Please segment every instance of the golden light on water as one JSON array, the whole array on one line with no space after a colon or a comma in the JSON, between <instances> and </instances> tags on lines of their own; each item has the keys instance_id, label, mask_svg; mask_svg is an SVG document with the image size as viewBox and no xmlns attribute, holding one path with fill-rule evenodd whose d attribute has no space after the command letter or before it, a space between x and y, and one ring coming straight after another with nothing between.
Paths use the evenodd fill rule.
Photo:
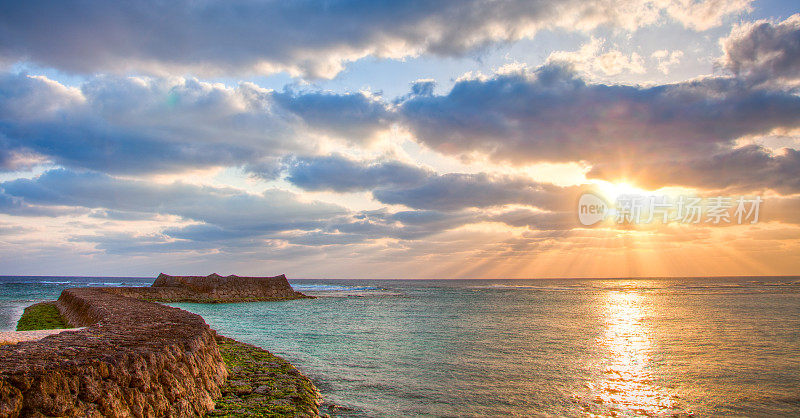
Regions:
<instances>
[{"instance_id":1,"label":"golden light on water","mask_svg":"<svg viewBox=\"0 0 800 418\"><path fill-rule=\"evenodd\" d=\"M676 412L676 402L665 389L655 384L652 369L652 343L646 322L645 295L635 290L613 290L606 293L603 315L605 330L597 345L603 360L597 364L603 368L601 378L590 385L594 396L591 401L603 415L633 415L657 416Z\"/></svg>"}]
</instances>

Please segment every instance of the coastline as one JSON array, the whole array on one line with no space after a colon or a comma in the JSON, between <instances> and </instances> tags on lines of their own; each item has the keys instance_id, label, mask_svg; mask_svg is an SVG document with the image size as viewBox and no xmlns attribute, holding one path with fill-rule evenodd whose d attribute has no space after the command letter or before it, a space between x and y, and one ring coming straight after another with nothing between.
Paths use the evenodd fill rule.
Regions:
<instances>
[{"instance_id":1,"label":"coastline","mask_svg":"<svg viewBox=\"0 0 800 418\"><path fill-rule=\"evenodd\" d=\"M55 304L67 324L84 328L65 330L41 339L0 346L0 415L11 417L35 414L58 416L88 415L185 416L210 414L218 403L228 416L318 416L319 394L312 382L286 361L262 349L220 336L199 316L180 309L123 295L108 288L75 288L64 290ZM245 368L240 362L243 358L251 359ZM23 315L22 321L30 319Z\"/></svg>"}]
</instances>

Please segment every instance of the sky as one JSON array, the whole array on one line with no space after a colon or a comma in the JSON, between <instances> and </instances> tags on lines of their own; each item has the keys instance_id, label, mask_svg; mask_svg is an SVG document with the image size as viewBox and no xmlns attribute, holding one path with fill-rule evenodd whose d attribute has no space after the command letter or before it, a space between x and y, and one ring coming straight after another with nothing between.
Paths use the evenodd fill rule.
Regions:
<instances>
[{"instance_id":1,"label":"sky","mask_svg":"<svg viewBox=\"0 0 800 418\"><path fill-rule=\"evenodd\" d=\"M68 1L33 1L0 3L0 275L154 276L158 273L268 275L284 273L290 278L482 278L637 277L800 274L800 9L796 2L735 0L389 1ZM588 192L602 201L603 219L588 226L581 216L581 197ZM697 223L682 216L685 201L702 211ZM659 202L671 208L662 221L653 207Z\"/></svg>"}]
</instances>

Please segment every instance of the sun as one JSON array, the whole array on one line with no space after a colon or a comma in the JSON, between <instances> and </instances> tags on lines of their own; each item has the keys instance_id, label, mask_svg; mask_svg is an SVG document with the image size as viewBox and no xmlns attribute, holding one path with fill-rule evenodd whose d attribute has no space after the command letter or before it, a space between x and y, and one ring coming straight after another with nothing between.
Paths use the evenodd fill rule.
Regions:
<instances>
[{"instance_id":1,"label":"sun","mask_svg":"<svg viewBox=\"0 0 800 418\"><path fill-rule=\"evenodd\" d=\"M615 201L620 195L646 195L648 192L643 189L634 186L626 181L614 182L610 182L602 180L597 180L595 184L599 192L609 201Z\"/></svg>"}]
</instances>

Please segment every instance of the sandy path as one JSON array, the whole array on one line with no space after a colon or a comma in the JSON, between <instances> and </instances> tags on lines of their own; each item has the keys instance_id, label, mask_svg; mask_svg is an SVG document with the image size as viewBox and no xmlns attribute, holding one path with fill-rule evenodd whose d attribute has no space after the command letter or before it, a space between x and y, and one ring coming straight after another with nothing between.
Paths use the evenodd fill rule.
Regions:
<instances>
[{"instance_id":1,"label":"sandy path","mask_svg":"<svg viewBox=\"0 0 800 418\"><path fill-rule=\"evenodd\" d=\"M31 331L12 331L0 332L0 345L13 344L24 341L32 341L39 340L47 336L57 334L66 331L76 331L84 328L70 328L68 329L33 330Z\"/></svg>"}]
</instances>

